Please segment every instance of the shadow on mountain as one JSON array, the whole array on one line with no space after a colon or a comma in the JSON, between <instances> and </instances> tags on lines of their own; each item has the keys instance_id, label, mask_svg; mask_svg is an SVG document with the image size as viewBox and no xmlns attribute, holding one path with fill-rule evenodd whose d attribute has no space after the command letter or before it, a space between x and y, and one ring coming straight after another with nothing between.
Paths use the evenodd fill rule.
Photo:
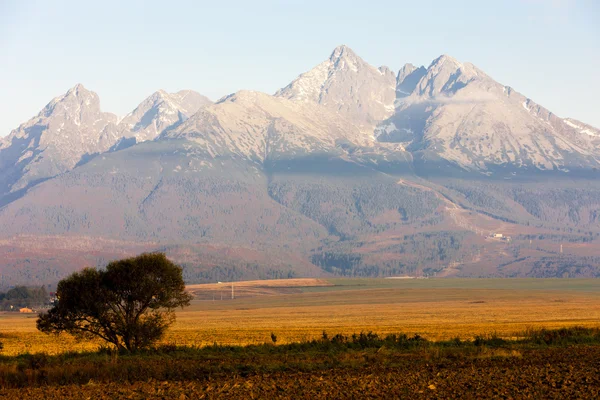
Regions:
<instances>
[{"instance_id":1,"label":"shadow on mountain","mask_svg":"<svg viewBox=\"0 0 600 400\"><path fill-rule=\"evenodd\" d=\"M135 137L131 137L127 138L123 137L117 141L114 145L109 148L108 152L110 153L126 149L133 146L137 144L137 141Z\"/></svg>"},{"instance_id":2,"label":"shadow on mountain","mask_svg":"<svg viewBox=\"0 0 600 400\"><path fill-rule=\"evenodd\" d=\"M396 93L396 98L398 99L406 97L410 95L414 90L418 84L422 77L426 75L427 71L423 66L421 66L405 77L403 81L397 86Z\"/></svg>"},{"instance_id":3,"label":"shadow on mountain","mask_svg":"<svg viewBox=\"0 0 600 400\"><path fill-rule=\"evenodd\" d=\"M274 160L267 159L264 163L264 169L269 174L281 174L304 175L308 174L342 176L348 177L357 176L370 176L379 173L370 167L351 161L327 155L318 155L310 156L305 157Z\"/></svg>"},{"instance_id":4,"label":"shadow on mountain","mask_svg":"<svg viewBox=\"0 0 600 400\"><path fill-rule=\"evenodd\" d=\"M542 170L533 166L522 166L518 167L511 164L504 164L500 165L492 164L486 164L486 170L471 170L464 168L457 164L446 160L433 151L426 150L414 152L414 169L416 174L421 177L426 179L447 178L453 178L471 180L484 179L494 181L494 180L522 182L533 181L540 182L556 180L564 180L571 181L575 179L596 179L600 178L600 172L595 168L577 168L565 170L554 169L550 170Z\"/></svg>"},{"instance_id":5,"label":"shadow on mountain","mask_svg":"<svg viewBox=\"0 0 600 400\"><path fill-rule=\"evenodd\" d=\"M380 129L380 134L377 138L379 142L398 143L409 143L407 150L412 151L418 150L424 148L423 135L427 121L431 115L433 109L430 104L424 103L418 103L407 106L403 109L399 109L394 115L379 125Z\"/></svg>"},{"instance_id":6,"label":"shadow on mountain","mask_svg":"<svg viewBox=\"0 0 600 400\"><path fill-rule=\"evenodd\" d=\"M0 197L0 209L9 204L23 197L31 188L48 180L54 177L48 177L46 178L38 179L38 180L30 182L26 187L13 192L8 193Z\"/></svg>"},{"instance_id":7,"label":"shadow on mountain","mask_svg":"<svg viewBox=\"0 0 600 400\"><path fill-rule=\"evenodd\" d=\"M42 133L48 128L44 125L35 125L24 130L26 134L22 137L13 137L10 144L7 148L0 150L0 169L3 173L0 176L0 196L5 193L2 199L6 197L13 198L13 194L10 193L12 186L20 180L28 163L41 153L39 147ZM5 204L4 200L0 200L0 207ZM32 186L30 183L24 190L26 190ZM25 157L28 151L32 153Z\"/></svg>"},{"instance_id":8,"label":"shadow on mountain","mask_svg":"<svg viewBox=\"0 0 600 400\"><path fill-rule=\"evenodd\" d=\"M446 94L447 95L453 95L459 90L463 88L468 84L464 82L460 82L459 83L458 78L462 75L459 69L458 71L451 75L447 82L445 84L442 89L442 92Z\"/></svg>"},{"instance_id":9,"label":"shadow on mountain","mask_svg":"<svg viewBox=\"0 0 600 400\"><path fill-rule=\"evenodd\" d=\"M86 164L90 161L92 160L100 154L102 154L98 152L96 152L91 154L87 153L84 154L74 167L75 168Z\"/></svg>"}]
</instances>

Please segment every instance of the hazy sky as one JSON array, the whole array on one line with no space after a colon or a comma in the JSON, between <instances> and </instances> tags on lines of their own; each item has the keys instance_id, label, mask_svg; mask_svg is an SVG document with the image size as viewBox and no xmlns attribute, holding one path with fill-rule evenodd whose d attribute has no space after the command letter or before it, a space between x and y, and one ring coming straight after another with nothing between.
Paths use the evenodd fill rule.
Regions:
<instances>
[{"instance_id":1,"label":"hazy sky","mask_svg":"<svg viewBox=\"0 0 600 400\"><path fill-rule=\"evenodd\" d=\"M335 46L345 43L369 63L377 66L386 65L396 71L406 62L427 66L436 56L446 53L462 61L470 61L503 84L509 85L560 116L570 116L600 127L600 4L597 0L570 0L380 1L263 1L252 0L190 1L55 1L0 0L0 137L5 135L40 111L51 100L79 82L100 95L102 110L124 115L157 89L172 91L191 88L215 100L239 89L251 89L272 93L328 57Z\"/></svg>"}]
</instances>

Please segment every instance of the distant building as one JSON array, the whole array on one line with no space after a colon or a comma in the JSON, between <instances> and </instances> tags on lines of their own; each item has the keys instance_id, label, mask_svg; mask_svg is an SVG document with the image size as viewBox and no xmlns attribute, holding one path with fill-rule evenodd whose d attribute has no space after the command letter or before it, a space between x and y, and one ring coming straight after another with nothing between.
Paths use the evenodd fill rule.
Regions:
<instances>
[{"instance_id":1,"label":"distant building","mask_svg":"<svg viewBox=\"0 0 600 400\"><path fill-rule=\"evenodd\" d=\"M35 312L31 309L26 307L22 308L20 308L19 311L21 313L31 313Z\"/></svg>"},{"instance_id":2,"label":"distant building","mask_svg":"<svg viewBox=\"0 0 600 400\"><path fill-rule=\"evenodd\" d=\"M494 239L498 239L502 241L509 242L511 242L511 237L509 236L507 236L502 233L490 233L488 237L487 235L487 238Z\"/></svg>"}]
</instances>

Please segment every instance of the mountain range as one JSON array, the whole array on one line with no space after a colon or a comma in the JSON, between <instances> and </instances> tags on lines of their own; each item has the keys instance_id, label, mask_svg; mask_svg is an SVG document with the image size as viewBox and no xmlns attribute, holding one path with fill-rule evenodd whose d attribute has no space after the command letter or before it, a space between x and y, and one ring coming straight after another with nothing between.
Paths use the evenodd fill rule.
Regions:
<instances>
[{"instance_id":1,"label":"mountain range","mask_svg":"<svg viewBox=\"0 0 600 400\"><path fill-rule=\"evenodd\" d=\"M162 250L184 265L187 281L327 275L358 276L426 275L447 276L600 276L600 252L596 243L600 234L600 130L582 122L559 117L510 87L499 83L473 65L443 54L426 67L407 64L397 70L371 66L346 46L338 46L326 60L273 94L241 90L215 102L189 89L172 94L159 89L123 118L101 111L98 95L79 84L50 102L40 113L0 140L0 243L2 284L53 283L75 269L141 251Z\"/></svg>"}]
</instances>

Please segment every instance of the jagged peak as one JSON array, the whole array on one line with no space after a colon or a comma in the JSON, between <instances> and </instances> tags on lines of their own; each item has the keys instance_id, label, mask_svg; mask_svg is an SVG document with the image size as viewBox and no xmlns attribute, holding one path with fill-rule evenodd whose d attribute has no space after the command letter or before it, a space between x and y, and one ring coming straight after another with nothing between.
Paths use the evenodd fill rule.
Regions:
<instances>
[{"instance_id":1,"label":"jagged peak","mask_svg":"<svg viewBox=\"0 0 600 400\"><path fill-rule=\"evenodd\" d=\"M171 100L172 96L171 94L166 91L162 89L159 89L151 95L148 99L152 101L158 101Z\"/></svg>"},{"instance_id":2,"label":"jagged peak","mask_svg":"<svg viewBox=\"0 0 600 400\"><path fill-rule=\"evenodd\" d=\"M383 74L391 74L393 75L394 73L390 68L384 65L382 66L381 66L377 69Z\"/></svg>"},{"instance_id":3,"label":"jagged peak","mask_svg":"<svg viewBox=\"0 0 600 400\"><path fill-rule=\"evenodd\" d=\"M267 98L276 98L265 93L259 91L247 90L240 90L238 91L224 96L218 100L215 104L218 104L226 102L235 102L241 100L255 100Z\"/></svg>"},{"instance_id":4,"label":"jagged peak","mask_svg":"<svg viewBox=\"0 0 600 400\"><path fill-rule=\"evenodd\" d=\"M444 54L433 60L427 70L427 75L431 78L437 76L444 76L458 74L466 78L491 79L486 74L471 63L467 62L463 63L452 57Z\"/></svg>"},{"instance_id":5,"label":"jagged peak","mask_svg":"<svg viewBox=\"0 0 600 400\"><path fill-rule=\"evenodd\" d=\"M444 54L433 60L429 68L431 68L435 66L440 66L445 64L446 63L450 63L457 67L461 67L463 64L456 59L448 55Z\"/></svg>"},{"instance_id":6,"label":"jagged peak","mask_svg":"<svg viewBox=\"0 0 600 400\"><path fill-rule=\"evenodd\" d=\"M414 64L410 63L406 63L398 72L397 76L397 80L398 84L402 83L406 78L417 71L419 71L421 75L424 75L425 68L424 66L416 67Z\"/></svg>"},{"instance_id":7,"label":"jagged peak","mask_svg":"<svg viewBox=\"0 0 600 400\"><path fill-rule=\"evenodd\" d=\"M341 58L345 57L350 58L356 58L358 57L354 51L349 47L345 45L338 45L333 51L330 56L330 61L335 62Z\"/></svg>"},{"instance_id":8,"label":"jagged peak","mask_svg":"<svg viewBox=\"0 0 600 400\"><path fill-rule=\"evenodd\" d=\"M78 96L82 94L87 94L92 93L84 87L82 83L77 83L77 84L67 91L66 95L73 95Z\"/></svg>"},{"instance_id":9,"label":"jagged peak","mask_svg":"<svg viewBox=\"0 0 600 400\"><path fill-rule=\"evenodd\" d=\"M405 71L409 73L417 69L417 68L414 64L410 63L405 63L400 70L401 71Z\"/></svg>"},{"instance_id":10,"label":"jagged peak","mask_svg":"<svg viewBox=\"0 0 600 400\"><path fill-rule=\"evenodd\" d=\"M78 83L67 91L65 94L58 96L53 99L42 109L38 115L38 117L42 116L47 117L53 113L58 105L62 104L79 103L87 107L100 111L99 98L96 93L87 89L80 83Z\"/></svg>"}]
</instances>

